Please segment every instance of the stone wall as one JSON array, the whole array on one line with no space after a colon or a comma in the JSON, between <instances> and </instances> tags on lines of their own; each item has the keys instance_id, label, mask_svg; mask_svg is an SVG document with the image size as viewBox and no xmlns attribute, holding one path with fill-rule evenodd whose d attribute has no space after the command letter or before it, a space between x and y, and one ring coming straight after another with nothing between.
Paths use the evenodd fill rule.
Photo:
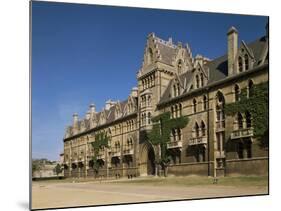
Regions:
<instances>
[{"instance_id":1,"label":"stone wall","mask_svg":"<svg viewBox=\"0 0 281 211\"><path fill-rule=\"evenodd\" d=\"M208 176L208 162L203 162L199 163L186 163L174 165L169 166L168 170L168 174L171 175L182 176L191 175L195 175Z\"/></svg>"},{"instance_id":2,"label":"stone wall","mask_svg":"<svg viewBox=\"0 0 281 211\"><path fill-rule=\"evenodd\" d=\"M230 160L226 160L226 176L229 176L237 174L250 175L268 175L268 157L260 157L260 158L240 159Z\"/></svg>"}]
</instances>

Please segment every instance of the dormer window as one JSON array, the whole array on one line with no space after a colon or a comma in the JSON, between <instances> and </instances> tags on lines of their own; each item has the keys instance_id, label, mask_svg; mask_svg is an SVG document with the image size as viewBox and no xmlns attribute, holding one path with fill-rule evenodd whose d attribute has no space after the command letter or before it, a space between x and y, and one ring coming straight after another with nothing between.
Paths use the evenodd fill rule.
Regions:
<instances>
[{"instance_id":1,"label":"dormer window","mask_svg":"<svg viewBox=\"0 0 281 211\"><path fill-rule=\"evenodd\" d=\"M183 73L182 72L182 60L179 60L178 63L177 67L178 73L179 74Z\"/></svg>"},{"instance_id":2,"label":"dormer window","mask_svg":"<svg viewBox=\"0 0 281 211\"><path fill-rule=\"evenodd\" d=\"M200 86L199 81L199 77L200 76L196 75L196 88L199 88Z\"/></svg>"},{"instance_id":3,"label":"dormer window","mask_svg":"<svg viewBox=\"0 0 281 211\"><path fill-rule=\"evenodd\" d=\"M204 77L202 72L200 75L201 83L201 87L205 86L204 85Z\"/></svg>"},{"instance_id":4,"label":"dormer window","mask_svg":"<svg viewBox=\"0 0 281 211\"><path fill-rule=\"evenodd\" d=\"M239 56L238 61L239 72L242 72L243 70L243 65L242 58L243 57Z\"/></svg>"},{"instance_id":5,"label":"dormer window","mask_svg":"<svg viewBox=\"0 0 281 211\"><path fill-rule=\"evenodd\" d=\"M248 54L245 54L244 58L245 64L245 70L248 70L249 68L249 59Z\"/></svg>"},{"instance_id":6,"label":"dormer window","mask_svg":"<svg viewBox=\"0 0 281 211\"><path fill-rule=\"evenodd\" d=\"M119 107L117 107L115 113L115 118L120 118L121 116L121 112Z\"/></svg>"}]
</instances>

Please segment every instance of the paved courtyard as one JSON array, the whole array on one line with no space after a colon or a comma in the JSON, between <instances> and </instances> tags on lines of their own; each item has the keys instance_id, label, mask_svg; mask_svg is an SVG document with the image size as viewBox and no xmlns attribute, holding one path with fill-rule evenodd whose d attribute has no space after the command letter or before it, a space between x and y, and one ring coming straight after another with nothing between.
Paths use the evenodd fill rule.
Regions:
<instances>
[{"instance_id":1,"label":"paved courtyard","mask_svg":"<svg viewBox=\"0 0 281 211\"><path fill-rule=\"evenodd\" d=\"M159 180L152 181L124 181L114 182L106 181L101 182L93 181L75 182L68 180L66 181L51 181L33 182L32 187L32 208L35 209L55 207L63 207L67 206L71 207L76 206L99 205L138 202L159 201L185 199L207 198L211 197L234 196L260 194L268 194L268 189L267 185L259 185L247 186L232 184L234 185L213 184L185 185L173 184L159 185Z\"/></svg>"}]
</instances>

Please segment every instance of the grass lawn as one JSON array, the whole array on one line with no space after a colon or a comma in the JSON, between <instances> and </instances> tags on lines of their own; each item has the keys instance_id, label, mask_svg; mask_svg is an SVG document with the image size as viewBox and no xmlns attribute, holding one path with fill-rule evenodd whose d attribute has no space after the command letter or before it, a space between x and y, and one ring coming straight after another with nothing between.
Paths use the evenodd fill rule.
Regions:
<instances>
[{"instance_id":1,"label":"grass lawn","mask_svg":"<svg viewBox=\"0 0 281 211\"><path fill-rule=\"evenodd\" d=\"M165 177L146 178L142 178L130 180L126 180L112 181L112 183L116 183L137 184L144 185L144 184L156 186L164 186L162 185L171 186L175 185L178 186L185 186L206 185L212 185L213 183L213 178L211 177L191 176L187 176L185 177L171 177L163 178ZM252 186L261 187L268 186L268 176L235 176L231 177L222 177L218 179L218 181L217 185L228 186Z\"/></svg>"},{"instance_id":2,"label":"grass lawn","mask_svg":"<svg viewBox=\"0 0 281 211\"><path fill-rule=\"evenodd\" d=\"M122 184L121 183L136 185L164 186L194 186L198 185L200 186L209 185L213 185L213 177L193 176L183 176L181 177L171 176L168 177L139 177L132 179L128 179L124 178L116 180L115 179L111 180L102 180L91 178L79 178L81 179L74 178L70 178L59 180L53 180L33 181L33 183L38 183L42 184L47 183L47 184L54 183L73 183L71 182L80 183L89 182L98 183L102 182L103 183ZM227 177L222 177L218 179L218 183L215 185L226 186L238 186L236 187L247 186L264 187L268 186L268 176L231 176Z\"/></svg>"}]
</instances>

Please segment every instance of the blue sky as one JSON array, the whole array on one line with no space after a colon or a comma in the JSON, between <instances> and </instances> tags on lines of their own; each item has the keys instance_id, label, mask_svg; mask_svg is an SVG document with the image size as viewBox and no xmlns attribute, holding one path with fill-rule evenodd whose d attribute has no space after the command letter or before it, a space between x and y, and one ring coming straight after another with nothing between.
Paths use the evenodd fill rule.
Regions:
<instances>
[{"instance_id":1,"label":"blue sky","mask_svg":"<svg viewBox=\"0 0 281 211\"><path fill-rule=\"evenodd\" d=\"M193 55L200 54L212 59L225 54L227 46L226 39L226 31L233 25L239 30L239 39L250 42L265 34L266 17L258 16L247 16L162 10L153 10L136 8L108 7L93 5L87 5L39 2L33 2L32 7L32 149L32 158L47 158L53 160L59 160L59 153L63 151L63 138L65 127L72 123L72 113L77 112L80 117L84 117L90 103L95 103L98 111L104 106L105 101L109 99L118 100L126 99L132 87L136 86L136 73L141 66L147 35L151 32L155 32L156 36L166 40L170 37L176 42L188 43L192 50Z\"/></svg>"}]
</instances>

